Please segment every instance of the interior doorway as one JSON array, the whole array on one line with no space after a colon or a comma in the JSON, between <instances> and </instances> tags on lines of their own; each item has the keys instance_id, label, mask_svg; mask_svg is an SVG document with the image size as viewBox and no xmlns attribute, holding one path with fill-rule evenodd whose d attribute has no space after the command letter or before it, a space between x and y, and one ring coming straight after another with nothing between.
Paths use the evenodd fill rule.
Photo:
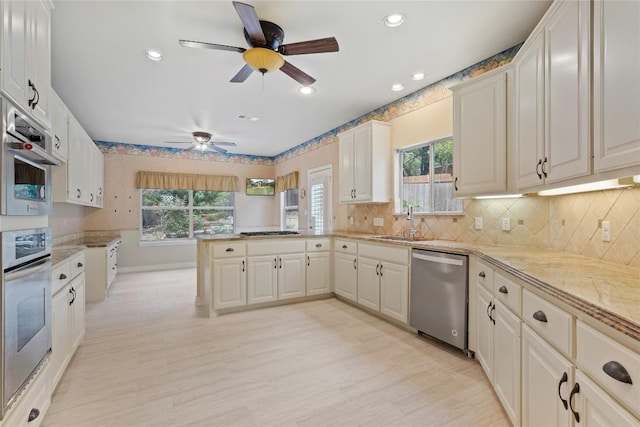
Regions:
<instances>
[{"instance_id":1,"label":"interior doorway","mask_svg":"<svg viewBox=\"0 0 640 427\"><path fill-rule=\"evenodd\" d=\"M312 234L322 234L332 230L333 225L332 206L332 165L321 166L308 171L309 229Z\"/></svg>"}]
</instances>

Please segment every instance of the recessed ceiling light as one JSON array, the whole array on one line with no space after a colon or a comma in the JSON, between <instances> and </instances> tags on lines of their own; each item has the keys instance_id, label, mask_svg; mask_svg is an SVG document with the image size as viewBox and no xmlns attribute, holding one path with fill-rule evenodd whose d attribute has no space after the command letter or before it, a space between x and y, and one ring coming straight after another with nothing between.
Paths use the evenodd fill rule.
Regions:
<instances>
[{"instance_id":1,"label":"recessed ceiling light","mask_svg":"<svg viewBox=\"0 0 640 427\"><path fill-rule=\"evenodd\" d=\"M161 61L163 60L163 56L159 51L153 50L149 50L145 51L145 56L149 59L153 61Z\"/></svg>"},{"instance_id":2,"label":"recessed ceiling light","mask_svg":"<svg viewBox=\"0 0 640 427\"><path fill-rule=\"evenodd\" d=\"M255 116L239 115L238 118L255 122L259 120L260 120L260 118Z\"/></svg>"},{"instance_id":3,"label":"recessed ceiling light","mask_svg":"<svg viewBox=\"0 0 640 427\"><path fill-rule=\"evenodd\" d=\"M388 27L397 27L403 24L405 20L405 16L401 14L391 14L386 16L383 20L384 25Z\"/></svg>"},{"instance_id":4,"label":"recessed ceiling light","mask_svg":"<svg viewBox=\"0 0 640 427\"><path fill-rule=\"evenodd\" d=\"M425 74L423 73L416 73L411 76L412 80L423 80L425 76Z\"/></svg>"},{"instance_id":5,"label":"recessed ceiling light","mask_svg":"<svg viewBox=\"0 0 640 427\"><path fill-rule=\"evenodd\" d=\"M394 91L400 91L404 89L404 86L401 84L400 83L396 83L391 86L391 90Z\"/></svg>"},{"instance_id":6,"label":"recessed ceiling light","mask_svg":"<svg viewBox=\"0 0 640 427\"><path fill-rule=\"evenodd\" d=\"M298 92L304 95L310 95L314 93L315 93L316 89L310 86L303 86L298 89Z\"/></svg>"}]
</instances>

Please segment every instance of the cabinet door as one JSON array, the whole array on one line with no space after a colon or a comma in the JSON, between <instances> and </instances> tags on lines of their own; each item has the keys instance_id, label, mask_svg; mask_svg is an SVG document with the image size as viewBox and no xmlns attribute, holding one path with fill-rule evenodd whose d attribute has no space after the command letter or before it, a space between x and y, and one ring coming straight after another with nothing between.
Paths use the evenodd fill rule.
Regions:
<instances>
[{"instance_id":1,"label":"cabinet door","mask_svg":"<svg viewBox=\"0 0 640 427\"><path fill-rule=\"evenodd\" d=\"M231 259L214 260L213 263L214 274L213 279L214 298L213 309L221 309L245 305L247 304L247 291L245 269L245 262L244 258L229 258Z\"/></svg>"},{"instance_id":2,"label":"cabinet door","mask_svg":"<svg viewBox=\"0 0 640 427\"><path fill-rule=\"evenodd\" d=\"M637 122L640 115L640 1L608 1L596 0L594 4L594 32L593 36L594 108L593 114L594 138L594 172L606 171L628 166L637 166L640 162L640 127Z\"/></svg>"},{"instance_id":3,"label":"cabinet door","mask_svg":"<svg viewBox=\"0 0 640 427\"><path fill-rule=\"evenodd\" d=\"M2 44L3 67L2 72L2 90L23 108L27 109L27 100L32 98L33 92L28 86L27 58L30 41L28 31L29 27L28 16L30 5L28 1L3 1L1 4L3 17Z\"/></svg>"},{"instance_id":4,"label":"cabinet door","mask_svg":"<svg viewBox=\"0 0 640 427\"><path fill-rule=\"evenodd\" d=\"M280 300L305 296L306 290L305 272L306 268L305 261L305 254L286 254L278 257L278 299Z\"/></svg>"},{"instance_id":5,"label":"cabinet door","mask_svg":"<svg viewBox=\"0 0 640 427\"><path fill-rule=\"evenodd\" d=\"M82 273L69 284L73 292L73 302L71 305L71 349L72 353L80 345L85 333L85 274Z\"/></svg>"},{"instance_id":6,"label":"cabinet door","mask_svg":"<svg viewBox=\"0 0 640 427\"><path fill-rule=\"evenodd\" d=\"M356 201L366 201L372 199L372 130L370 125L357 128L354 132L354 156L355 160L354 175L354 193Z\"/></svg>"},{"instance_id":7,"label":"cabinet door","mask_svg":"<svg viewBox=\"0 0 640 427\"><path fill-rule=\"evenodd\" d=\"M330 252L307 253L306 293L307 296L311 295L324 294L328 293L331 289L330 282L331 278L330 257Z\"/></svg>"},{"instance_id":8,"label":"cabinet door","mask_svg":"<svg viewBox=\"0 0 640 427\"><path fill-rule=\"evenodd\" d=\"M576 370L576 383L579 387L579 391L576 395L575 400L573 403L574 410L577 409L580 425L585 427L606 426L627 426L640 427L640 421L634 417L616 402L603 390L579 370Z\"/></svg>"},{"instance_id":9,"label":"cabinet door","mask_svg":"<svg viewBox=\"0 0 640 427\"><path fill-rule=\"evenodd\" d=\"M493 382L493 335L494 331L493 324L489 316L493 303L493 299L491 293L486 290L480 283L476 284L477 298L477 318L476 322L477 330L477 348L476 357L480 363L488 378Z\"/></svg>"},{"instance_id":10,"label":"cabinet door","mask_svg":"<svg viewBox=\"0 0 640 427\"><path fill-rule=\"evenodd\" d=\"M247 298L247 304L253 304L277 300L278 296L277 281L278 277L277 270L277 255L267 255L265 256L256 256L247 258L248 271L247 284L248 293Z\"/></svg>"},{"instance_id":11,"label":"cabinet door","mask_svg":"<svg viewBox=\"0 0 640 427\"><path fill-rule=\"evenodd\" d=\"M51 117L53 140L52 152L56 157L66 163L68 156L68 110L60 98L52 91L51 94Z\"/></svg>"},{"instance_id":12,"label":"cabinet door","mask_svg":"<svg viewBox=\"0 0 640 427\"><path fill-rule=\"evenodd\" d=\"M354 170L355 166L354 149L354 132L347 132L339 136L339 198L340 202L352 202L354 198Z\"/></svg>"},{"instance_id":13,"label":"cabinet door","mask_svg":"<svg viewBox=\"0 0 640 427\"><path fill-rule=\"evenodd\" d=\"M570 426L572 416L570 411L564 407L563 400L568 402L571 386L573 382L573 365L542 339L526 325L522 325L522 425L529 426Z\"/></svg>"},{"instance_id":14,"label":"cabinet door","mask_svg":"<svg viewBox=\"0 0 640 427\"><path fill-rule=\"evenodd\" d=\"M96 145L96 162L95 166L94 177L96 197L96 201L95 206L100 208L103 206L104 192L104 158L103 154Z\"/></svg>"},{"instance_id":15,"label":"cabinet door","mask_svg":"<svg viewBox=\"0 0 640 427\"><path fill-rule=\"evenodd\" d=\"M455 195L459 196L505 192L507 188L506 175L506 73L501 73L489 78L483 78L472 85L466 86L454 92L454 162L455 174L454 183Z\"/></svg>"},{"instance_id":16,"label":"cabinet door","mask_svg":"<svg viewBox=\"0 0 640 427\"><path fill-rule=\"evenodd\" d=\"M81 137L81 128L78 122L73 116L69 116L68 130L69 132L69 144L67 168L67 200L72 203L81 203L83 195L82 192L82 171L84 159L83 148Z\"/></svg>"},{"instance_id":17,"label":"cabinet door","mask_svg":"<svg viewBox=\"0 0 640 427\"><path fill-rule=\"evenodd\" d=\"M545 77L545 112L546 134L545 157L543 161L543 171L545 182L550 183L570 178L587 175L591 172L590 125L589 69L590 57L590 2L582 1L568 1L561 3L545 27L546 72Z\"/></svg>"},{"instance_id":18,"label":"cabinet door","mask_svg":"<svg viewBox=\"0 0 640 427\"><path fill-rule=\"evenodd\" d=\"M380 261L364 257L359 257L358 260L357 298L357 302L362 305L376 311L380 311L380 279L379 275Z\"/></svg>"},{"instance_id":19,"label":"cabinet door","mask_svg":"<svg viewBox=\"0 0 640 427\"><path fill-rule=\"evenodd\" d=\"M380 312L403 323L408 323L408 299L409 285L408 266L386 262L382 262L380 270Z\"/></svg>"},{"instance_id":20,"label":"cabinet door","mask_svg":"<svg viewBox=\"0 0 640 427\"><path fill-rule=\"evenodd\" d=\"M544 55L544 32L541 31L532 39L530 43L521 53L516 65L516 114L515 122L516 134L516 184L518 189L523 189L533 187L543 183L542 164L544 157Z\"/></svg>"},{"instance_id":21,"label":"cabinet door","mask_svg":"<svg viewBox=\"0 0 640 427\"><path fill-rule=\"evenodd\" d=\"M357 301L357 287L358 279L357 260L355 255L336 253L335 256L335 264L334 279L335 293L340 296L355 302Z\"/></svg>"},{"instance_id":22,"label":"cabinet door","mask_svg":"<svg viewBox=\"0 0 640 427\"><path fill-rule=\"evenodd\" d=\"M68 285L53 296L52 301L52 351L50 361L50 367L52 374L52 389L54 389L62 376L67 365L71 357L70 346L71 337L70 328L70 302L72 299L72 294Z\"/></svg>"},{"instance_id":23,"label":"cabinet door","mask_svg":"<svg viewBox=\"0 0 640 427\"><path fill-rule=\"evenodd\" d=\"M493 381L495 390L514 427L520 426L520 364L521 320L509 310L500 302L494 299L495 309L492 314L495 320L495 324L493 328Z\"/></svg>"},{"instance_id":24,"label":"cabinet door","mask_svg":"<svg viewBox=\"0 0 640 427\"><path fill-rule=\"evenodd\" d=\"M30 12L30 26L31 50L29 54L30 69L29 73L29 77L34 84L37 91L35 103L35 108L30 109L33 115L45 124L50 124L50 101L51 79L51 58L50 35L50 13L49 6L41 1L28 1Z\"/></svg>"}]
</instances>

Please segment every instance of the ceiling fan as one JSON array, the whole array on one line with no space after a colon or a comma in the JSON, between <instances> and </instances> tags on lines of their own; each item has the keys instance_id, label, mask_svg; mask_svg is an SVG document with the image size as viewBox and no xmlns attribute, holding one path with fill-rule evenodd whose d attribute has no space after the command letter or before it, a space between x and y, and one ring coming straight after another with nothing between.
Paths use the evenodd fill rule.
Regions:
<instances>
[{"instance_id":1,"label":"ceiling fan","mask_svg":"<svg viewBox=\"0 0 640 427\"><path fill-rule=\"evenodd\" d=\"M190 142L178 141L168 141L165 143L174 144L192 144L192 146L185 151L197 150L202 151L215 151L223 154L228 152L219 146L227 146L234 147L237 145L232 142L219 142L211 140L213 134L206 132L196 131L192 133L194 141Z\"/></svg>"},{"instance_id":2,"label":"ceiling fan","mask_svg":"<svg viewBox=\"0 0 640 427\"><path fill-rule=\"evenodd\" d=\"M233 5L244 26L244 35L250 49L239 47L180 39L179 44L184 47L202 48L216 50L234 51L242 54L246 64L230 81L236 83L244 82L251 75L254 70L263 74L279 69L302 85L308 86L317 81L312 77L283 59L281 55L297 55L330 52L337 52L339 48L337 40L333 37L288 44L282 44L284 37L284 32L282 28L273 22L259 20L253 6L239 2L233 1Z\"/></svg>"}]
</instances>

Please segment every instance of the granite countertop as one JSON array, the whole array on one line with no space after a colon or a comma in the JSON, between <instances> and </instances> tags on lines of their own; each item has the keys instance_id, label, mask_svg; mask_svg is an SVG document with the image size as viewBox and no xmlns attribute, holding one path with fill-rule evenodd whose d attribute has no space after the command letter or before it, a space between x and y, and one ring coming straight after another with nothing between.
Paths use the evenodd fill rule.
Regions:
<instances>
[{"instance_id":1,"label":"granite countertop","mask_svg":"<svg viewBox=\"0 0 640 427\"><path fill-rule=\"evenodd\" d=\"M86 246L80 245L68 245L64 245L58 246L53 247L52 252L52 263L54 268L58 264L79 253L86 249Z\"/></svg>"},{"instance_id":2,"label":"granite countertop","mask_svg":"<svg viewBox=\"0 0 640 427\"><path fill-rule=\"evenodd\" d=\"M487 262L510 273L528 284L640 342L640 269L559 251L543 248L511 246L489 246L463 242L435 240L402 240L382 239L376 235L347 232L333 232L319 235L309 234L257 237L263 239L273 238L342 237L377 243L392 244L421 249L475 255ZM242 237L238 235L221 235L219 236L199 236L200 241L208 242L257 239Z\"/></svg>"},{"instance_id":3,"label":"granite countertop","mask_svg":"<svg viewBox=\"0 0 640 427\"><path fill-rule=\"evenodd\" d=\"M90 235L66 241L63 243L58 245L54 245L52 249L52 262L54 267L59 263L64 261L68 258L88 248L93 248L106 247L110 245L121 238L119 233L100 233L96 235Z\"/></svg>"},{"instance_id":4,"label":"granite countertop","mask_svg":"<svg viewBox=\"0 0 640 427\"><path fill-rule=\"evenodd\" d=\"M93 236L89 237L83 237L69 241L64 244L69 245L80 245L84 246L88 248L101 247L106 247L110 245L114 242L120 239L120 236Z\"/></svg>"}]
</instances>

